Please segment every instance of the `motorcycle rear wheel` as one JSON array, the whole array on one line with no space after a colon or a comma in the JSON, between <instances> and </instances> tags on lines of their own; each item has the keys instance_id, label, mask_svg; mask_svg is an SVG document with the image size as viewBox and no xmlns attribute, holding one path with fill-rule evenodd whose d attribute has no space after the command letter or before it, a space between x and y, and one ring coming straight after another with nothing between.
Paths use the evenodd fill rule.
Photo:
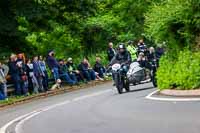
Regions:
<instances>
[{"instance_id":1,"label":"motorcycle rear wheel","mask_svg":"<svg viewBox=\"0 0 200 133\"><path fill-rule=\"evenodd\" d=\"M126 91L126 92L130 92L130 85L128 79L125 79L124 82L124 87Z\"/></svg>"}]
</instances>

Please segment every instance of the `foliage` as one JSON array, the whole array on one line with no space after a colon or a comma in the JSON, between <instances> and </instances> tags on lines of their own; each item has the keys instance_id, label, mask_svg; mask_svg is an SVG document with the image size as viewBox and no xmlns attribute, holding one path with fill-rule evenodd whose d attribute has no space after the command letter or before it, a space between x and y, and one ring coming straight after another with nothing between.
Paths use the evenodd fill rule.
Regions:
<instances>
[{"instance_id":1,"label":"foliage","mask_svg":"<svg viewBox=\"0 0 200 133\"><path fill-rule=\"evenodd\" d=\"M167 54L161 59L160 63L160 67L157 74L158 83L159 89L167 89L171 88L186 89L194 89L200 87L199 79L200 77L199 73L200 69L199 70L199 65L200 59L199 61L200 54L197 49L195 53L197 42L196 41L199 36L200 28L200 1L196 0L167 0L160 3L156 3L151 6L149 10L145 15L145 34L149 39L153 40L157 43L166 42Z\"/></svg>"},{"instance_id":2,"label":"foliage","mask_svg":"<svg viewBox=\"0 0 200 133\"><path fill-rule=\"evenodd\" d=\"M29 23L24 17L20 17L19 16L18 21L21 25L19 27L19 31L21 31L25 33L27 33L27 35L25 38L28 43L34 47L37 47L37 53L47 53L49 49L50 50L55 49L53 50L57 51L57 57L62 58L71 55L73 55L73 53L77 53L81 51L80 42L81 41L77 38L73 38L71 35L69 30L67 26L63 25L62 25L51 20L48 21L49 27L52 30L46 31L31 32L28 27ZM22 26L23 24L24 26L24 27Z\"/></svg>"},{"instance_id":3,"label":"foliage","mask_svg":"<svg viewBox=\"0 0 200 133\"><path fill-rule=\"evenodd\" d=\"M173 49L182 49L187 46L191 47L192 49L192 44L194 44L195 37L199 34L200 28L200 2L197 0L193 1L189 0L168 0L159 4L154 4L146 14L145 30L148 37L158 42L166 41L168 45L167 46L168 48Z\"/></svg>"},{"instance_id":4,"label":"foliage","mask_svg":"<svg viewBox=\"0 0 200 133\"><path fill-rule=\"evenodd\" d=\"M106 61L107 57L105 51L108 42L111 41L115 44L121 42L125 42L129 40L136 40L142 38L146 38L151 42L159 43L166 42L167 54L161 60L160 68L158 72L158 80L160 89L167 88L177 87L182 89L195 88L199 87L197 79L198 80L199 75L195 73L194 66L198 65L197 61L199 57L199 52L193 53L189 51L198 51L200 46L198 41L200 37L200 0L124 0L102 0L98 1L92 0L20 0L16 1L10 0L0 0L0 54L1 58L9 57L9 53L15 53L24 52L29 55L38 54L46 55L47 51L53 49L56 51L57 58L73 57L76 62L80 62L84 57L88 57L91 63L94 64L96 56L101 56L104 66L107 62ZM190 50L188 51L184 51L185 48ZM188 77L189 73L193 76ZM188 65L190 69L187 68Z\"/></svg>"},{"instance_id":5,"label":"foliage","mask_svg":"<svg viewBox=\"0 0 200 133\"><path fill-rule=\"evenodd\" d=\"M105 48L108 41L111 41L115 43L122 42L130 40L135 40L140 38L143 37L144 33L143 27L144 21L144 14L148 9L149 6L155 2L160 2L160 0L147 1L135 0L134 1L130 0L102 0L104 1L100 2L99 7L98 14L94 16L87 19L84 30L87 32L86 37L85 35L84 40L87 42L84 44L88 44L93 47L91 48L97 47L102 48L100 47Z\"/></svg>"},{"instance_id":6,"label":"foliage","mask_svg":"<svg viewBox=\"0 0 200 133\"><path fill-rule=\"evenodd\" d=\"M12 52L24 52L29 51L29 54L34 54L39 53L44 55L48 49L55 49L59 57L69 56L76 57L75 53L80 52L84 57L91 53L98 53L106 48L109 41L112 41L116 43L123 41L133 40L140 37L143 33L144 15L150 5L155 2L160 2L161 0L146 1L136 0L135 1L129 0L103 0L99 1L87 0L31 0L20 0L16 1L6 0L2 0L0 3L1 8L0 13L0 47L7 45L6 51L8 48Z\"/></svg>"},{"instance_id":7,"label":"foliage","mask_svg":"<svg viewBox=\"0 0 200 133\"><path fill-rule=\"evenodd\" d=\"M165 55L160 61L160 67L157 72L158 84L159 89L167 89L171 88L182 89L195 89L200 87L200 81L199 83L200 77L200 52L195 52L195 53L188 50L185 50L178 53L177 59L170 58L170 55Z\"/></svg>"}]
</instances>

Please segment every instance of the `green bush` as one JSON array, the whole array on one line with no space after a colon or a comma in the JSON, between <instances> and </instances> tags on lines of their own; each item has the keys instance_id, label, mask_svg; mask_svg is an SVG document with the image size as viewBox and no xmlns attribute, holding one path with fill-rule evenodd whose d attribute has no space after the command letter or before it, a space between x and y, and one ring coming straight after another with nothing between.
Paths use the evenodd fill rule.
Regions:
<instances>
[{"instance_id":1,"label":"green bush","mask_svg":"<svg viewBox=\"0 0 200 133\"><path fill-rule=\"evenodd\" d=\"M200 1L198 0L164 0L163 2L158 4L154 4L146 14L145 25L145 32L147 37L156 41L157 42L161 42L163 41L168 42L167 47L171 49L182 49L187 46L192 47L194 47L190 44L195 44L195 37L199 36L200 26L200 18L199 20L200 12Z\"/></svg>"},{"instance_id":2,"label":"green bush","mask_svg":"<svg viewBox=\"0 0 200 133\"><path fill-rule=\"evenodd\" d=\"M157 73L158 85L159 89L163 90L164 89L181 89L185 90L192 89L196 89L200 87L200 52L192 52L188 50L185 50L178 53L177 59L170 58L168 55L165 55L160 61L160 66Z\"/></svg>"}]
</instances>

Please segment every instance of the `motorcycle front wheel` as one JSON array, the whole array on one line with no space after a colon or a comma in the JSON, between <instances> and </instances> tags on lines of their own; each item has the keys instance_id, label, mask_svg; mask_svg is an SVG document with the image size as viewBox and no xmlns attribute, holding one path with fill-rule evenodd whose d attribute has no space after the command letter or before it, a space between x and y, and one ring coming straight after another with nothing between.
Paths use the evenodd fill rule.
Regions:
<instances>
[{"instance_id":1,"label":"motorcycle front wheel","mask_svg":"<svg viewBox=\"0 0 200 133\"><path fill-rule=\"evenodd\" d=\"M120 79L120 75L119 74L115 74L115 84L119 94L122 94L123 92L123 82L121 81L124 81Z\"/></svg>"}]
</instances>

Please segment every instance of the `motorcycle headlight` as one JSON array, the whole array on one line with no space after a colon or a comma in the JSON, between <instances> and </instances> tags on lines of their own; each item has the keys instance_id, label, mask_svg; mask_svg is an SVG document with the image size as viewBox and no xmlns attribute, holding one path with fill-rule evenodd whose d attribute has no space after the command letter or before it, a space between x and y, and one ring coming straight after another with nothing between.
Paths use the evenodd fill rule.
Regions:
<instances>
[{"instance_id":1,"label":"motorcycle headlight","mask_svg":"<svg viewBox=\"0 0 200 133\"><path fill-rule=\"evenodd\" d=\"M121 65L119 64L115 64L112 66L112 70L115 71L119 70L121 67Z\"/></svg>"}]
</instances>

